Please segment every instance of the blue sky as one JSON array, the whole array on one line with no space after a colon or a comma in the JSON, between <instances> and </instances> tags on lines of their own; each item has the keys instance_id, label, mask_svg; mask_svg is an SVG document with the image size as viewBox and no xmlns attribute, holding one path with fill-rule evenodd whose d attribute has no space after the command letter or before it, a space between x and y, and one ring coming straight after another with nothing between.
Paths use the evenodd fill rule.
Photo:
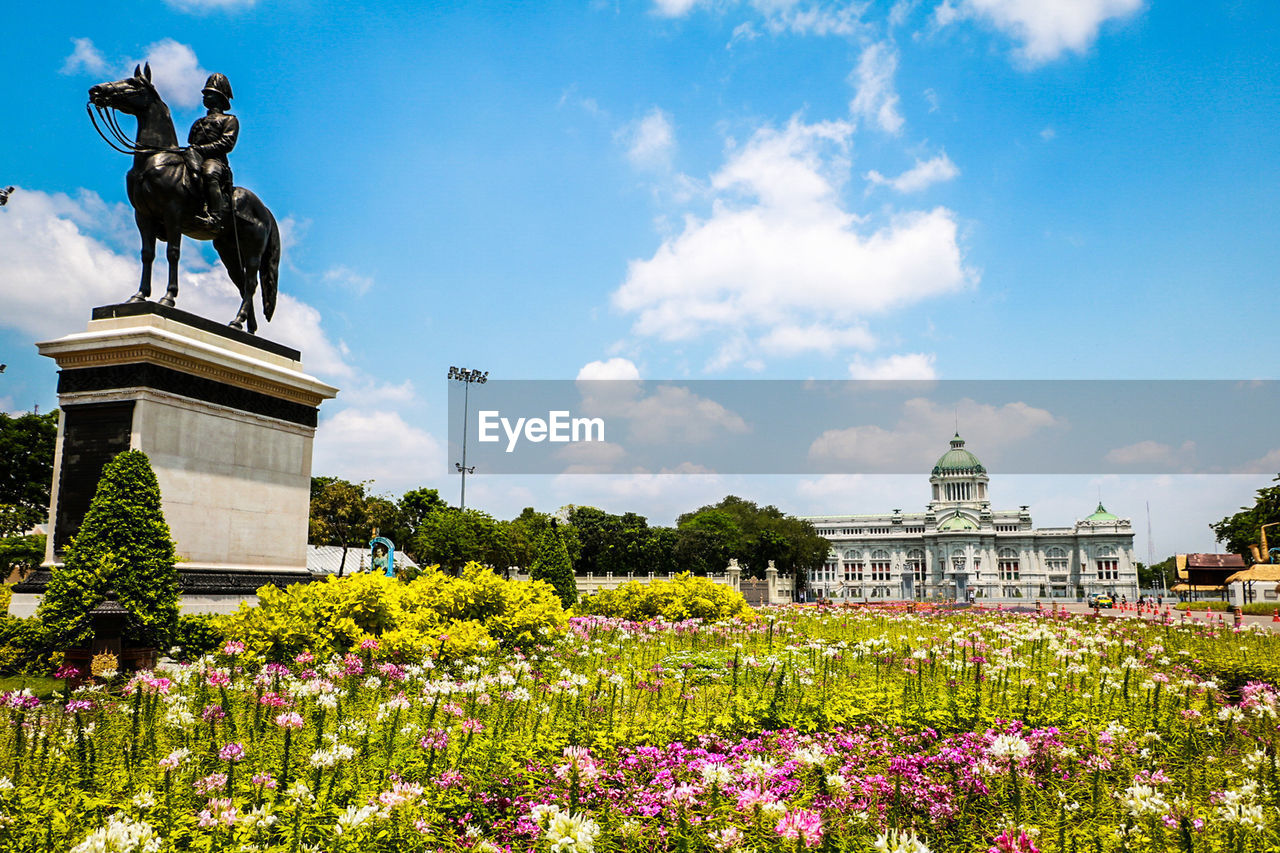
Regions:
<instances>
[{"instance_id":1,"label":"blue sky","mask_svg":"<svg viewBox=\"0 0 1280 853\"><path fill-rule=\"evenodd\" d=\"M316 466L396 492L425 482L454 493L457 480L445 477L445 374L450 363L483 368L502 378L1166 378L1273 378L1271 346L1248 343L1246 328L1274 304L1280 136L1279 9L1271 3L1116 0L930 0L858 5L780 0L464 4L176 1L10 6L0 17L9 42L0 60L6 132L0 138L0 184L19 186L0 223L0 407L53 406L54 370L31 343L81 328L91 306L125 299L135 287L137 242L123 192L126 162L95 137L82 110L88 85L121 77L147 57L185 135L209 70L229 75L243 134L230 159L238 182L255 190L286 226L281 314L262 333L300 346L308 368L344 390L323 412ZM676 477L474 478L468 501L502 515L572 502L643 511L659 522L731 490L799 512L876 511L925 501L922 478L841 479ZM1158 550L1210 547L1204 524L1233 510L1269 477L1016 479L1017 490L992 486L997 504L1032 503L1039 522L1060 524L1089 513L1100 489L1117 512L1139 518L1152 500ZM231 318L231 288L208 253L185 241L182 307Z\"/></svg>"}]
</instances>

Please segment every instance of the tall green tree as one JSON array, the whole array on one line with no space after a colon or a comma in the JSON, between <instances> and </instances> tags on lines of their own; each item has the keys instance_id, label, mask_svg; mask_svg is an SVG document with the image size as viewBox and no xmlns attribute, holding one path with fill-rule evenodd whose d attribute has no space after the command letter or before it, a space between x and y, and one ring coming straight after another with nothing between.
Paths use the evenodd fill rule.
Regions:
<instances>
[{"instance_id":1,"label":"tall green tree","mask_svg":"<svg viewBox=\"0 0 1280 853\"><path fill-rule=\"evenodd\" d=\"M463 510L446 506L427 514L420 523L415 540L416 554L421 562L438 564L456 575L467 562L477 562L503 572L511 563L505 528L487 513L472 509Z\"/></svg>"},{"instance_id":2,"label":"tall green tree","mask_svg":"<svg viewBox=\"0 0 1280 853\"><path fill-rule=\"evenodd\" d=\"M147 456L141 451L124 451L104 467L97 489L77 534L64 553L64 564L54 567L49 587L40 605L39 616L63 643L82 641L91 629L85 616L112 592L129 615L124 636L135 643L167 648L177 626L179 595L175 548L162 512L160 490Z\"/></svg>"},{"instance_id":3,"label":"tall green tree","mask_svg":"<svg viewBox=\"0 0 1280 853\"><path fill-rule=\"evenodd\" d=\"M24 533L34 526L46 520L48 516L58 418L57 410L41 415L29 413L13 416L0 412L0 537Z\"/></svg>"},{"instance_id":4,"label":"tall green tree","mask_svg":"<svg viewBox=\"0 0 1280 853\"><path fill-rule=\"evenodd\" d=\"M1260 544L1260 530L1262 525L1280 521L1280 485L1258 489L1253 507L1242 507L1241 511L1209 525L1213 531L1217 541L1225 544L1228 551L1244 555L1247 562L1251 561L1249 545ZM1273 528L1268 531L1268 547L1280 546L1280 528ZM1273 482L1280 482L1278 475Z\"/></svg>"},{"instance_id":5,"label":"tall green tree","mask_svg":"<svg viewBox=\"0 0 1280 853\"><path fill-rule=\"evenodd\" d=\"M366 547L371 530L366 483L353 483L336 477L312 477L308 539L311 544L341 546L342 551L338 575L343 577L350 547Z\"/></svg>"},{"instance_id":6,"label":"tall green tree","mask_svg":"<svg viewBox=\"0 0 1280 853\"><path fill-rule=\"evenodd\" d=\"M545 528L539 536L537 544L537 553L530 570L531 579L547 581L554 589L564 607L571 607L577 600L578 596L573 567L563 540L560 535L557 524L553 521L551 525Z\"/></svg>"}]
</instances>

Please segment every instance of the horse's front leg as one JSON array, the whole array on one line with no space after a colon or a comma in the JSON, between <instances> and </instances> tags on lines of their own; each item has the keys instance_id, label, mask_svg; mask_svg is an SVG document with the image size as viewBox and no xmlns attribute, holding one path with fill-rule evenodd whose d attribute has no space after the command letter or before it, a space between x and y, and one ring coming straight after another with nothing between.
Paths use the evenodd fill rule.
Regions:
<instances>
[{"instance_id":1,"label":"horse's front leg","mask_svg":"<svg viewBox=\"0 0 1280 853\"><path fill-rule=\"evenodd\" d=\"M139 302L147 300L150 296L153 261L155 257L156 231L151 222L140 213L135 210L135 219L141 238L141 254L142 267L140 284L138 292L130 298L128 302Z\"/></svg>"},{"instance_id":2,"label":"horse's front leg","mask_svg":"<svg viewBox=\"0 0 1280 853\"><path fill-rule=\"evenodd\" d=\"M158 301L161 305L174 306L178 293L179 262L180 258L182 234L179 223L175 221L165 225L169 237L166 255L168 267L168 284L165 296Z\"/></svg>"}]
</instances>

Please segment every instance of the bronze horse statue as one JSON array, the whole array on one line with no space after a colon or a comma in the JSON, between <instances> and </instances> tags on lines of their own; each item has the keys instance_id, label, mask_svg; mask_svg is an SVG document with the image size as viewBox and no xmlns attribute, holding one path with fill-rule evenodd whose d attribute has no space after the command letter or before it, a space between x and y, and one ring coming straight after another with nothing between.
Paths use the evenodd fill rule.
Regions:
<instances>
[{"instance_id":1,"label":"bronze horse statue","mask_svg":"<svg viewBox=\"0 0 1280 853\"><path fill-rule=\"evenodd\" d=\"M156 240L167 242L168 287L159 304L173 307L178 293L178 275L182 236L211 241L241 296L241 307L229 326L255 333L258 327L252 299L260 282L263 317L269 321L274 312L277 296L281 241L276 218L254 193L242 187L233 187L229 214L223 218L219 231L211 231L199 222L205 199L199 174L193 172L179 143L170 111L152 83L149 64L126 79L90 87L88 111L96 129L115 150L133 155L133 164L126 176L126 186L141 238L142 275L139 290L127 301L137 302L149 299ZM136 138L131 141L120 129L112 110L137 118Z\"/></svg>"}]
</instances>

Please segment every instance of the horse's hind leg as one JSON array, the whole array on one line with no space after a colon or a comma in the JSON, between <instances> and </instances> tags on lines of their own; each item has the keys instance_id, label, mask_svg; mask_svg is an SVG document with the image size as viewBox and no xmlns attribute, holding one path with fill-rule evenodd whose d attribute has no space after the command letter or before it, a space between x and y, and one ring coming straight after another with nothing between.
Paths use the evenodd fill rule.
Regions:
<instances>
[{"instance_id":1,"label":"horse's hind leg","mask_svg":"<svg viewBox=\"0 0 1280 853\"><path fill-rule=\"evenodd\" d=\"M253 288L256 283L256 274L251 278L247 275L247 271L241 266L240 255L234 236L224 235L213 240L213 245L223 263L225 269L242 297L240 308L235 318L229 325L233 328L241 329L246 320L252 317L252 302ZM250 331L256 330L256 321L250 320Z\"/></svg>"},{"instance_id":2,"label":"horse's hind leg","mask_svg":"<svg viewBox=\"0 0 1280 853\"><path fill-rule=\"evenodd\" d=\"M142 269L139 290L127 301L132 302L146 301L150 296L152 271L155 255L156 231L152 223L139 212L135 210L135 219L141 238L141 253Z\"/></svg>"}]
</instances>

